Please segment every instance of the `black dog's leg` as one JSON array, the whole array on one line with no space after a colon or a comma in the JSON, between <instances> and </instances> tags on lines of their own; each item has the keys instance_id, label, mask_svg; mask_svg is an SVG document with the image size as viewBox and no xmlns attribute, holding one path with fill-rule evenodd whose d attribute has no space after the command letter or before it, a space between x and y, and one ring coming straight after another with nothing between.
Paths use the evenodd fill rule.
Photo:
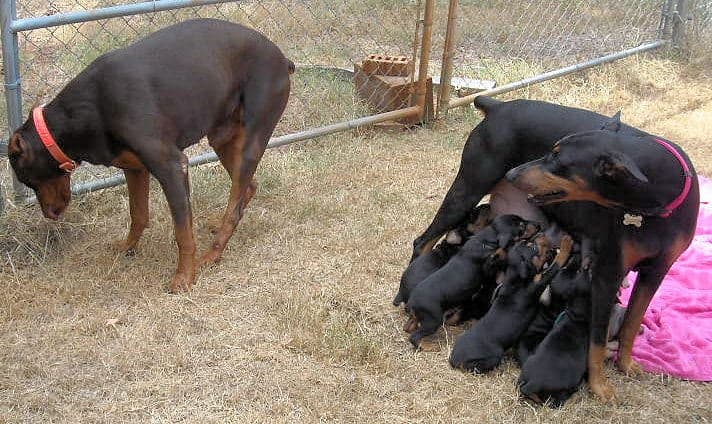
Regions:
<instances>
[{"instance_id":1,"label":"black dog's leg","mask_svg":"<svg viewBox=\"0 0 712 424\"><path fill-rule=\"evenodd\" d=\"M615 249L604 249L599 251L593 267L592 282L591 304L592 310L590 344L588 359L589 384L592 391L604 401L611 402L615 400L615 390L604 374L603 368L606 355L607 332L611 311L616 300L618 289L624 275L622 271L622 259L619 251Z\"/></svg>"},{"instance_id":2,"label":"black dog's leg","mask_svg":"<svg viewBox=\"0 0 712 424\"><path fill-rule=\"evenodd\" d=\"M483 196L489 192L504 175L508 169L505 159L506 155L494 150L483 138L479 133L483 130L478 126L473 130L464 147L459 170L457 175L446 195L433 220L425 232L414 241L413 253L411 260L425 252L430 251L440 237L448 231L456 227L465 220L470 212Z\"/></svg>"},{"instance_id":3,"label":"black dog's leg","mask_svg":"<svg viewBox=\"0 0 712 424\"><path fill-rule=\"evenodd\" d=\"M431 312L423 313L419 311L411 311L419 318L420 326L416 331L411 334L410 341L414 347L418 348L420 344L421 339L427 336L434 334L442 324L442 319L443 313L441 309L438 309Z\"/></svg>"},{"instance_id":4,"label":"black dog's leg","mask_svg":"<svg viewBox=\"0 0 712 424\"><path fill-rule=\"evenodd\" d=\"M642 322L643 316L654 295L668 271L671 265L665 262L661 261L641 269L637 277L625 315L622 327L619 332L619 349L618 368L625 373L629 375L641 372L639 365L633 360L631 356L633 344Z\"/></svg>"}]
</instances>

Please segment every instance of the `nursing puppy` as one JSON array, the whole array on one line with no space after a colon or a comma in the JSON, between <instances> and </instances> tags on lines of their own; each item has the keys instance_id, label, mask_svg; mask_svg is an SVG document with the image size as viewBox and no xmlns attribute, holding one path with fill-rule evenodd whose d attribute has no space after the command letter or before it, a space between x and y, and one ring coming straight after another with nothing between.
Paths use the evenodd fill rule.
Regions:
<instances>
[{"instance_id":1,"label":"nursing puppy","mask_svg":"<svg viewBox=\"0 0 712 424\"><path fill-rule=\"evenodd\" d=\"M573 242L569 236L562 237L561 248L553 263L545 272L541 273L543 266L550 255L550 243L543 234L539 234L532 240L522 241L514 245L508 253L508 265L503 282L489 311L471 330L461 336L456 342L450 357L450 364L454 367L477 373L485 373L498 366L506 350L514 345L536 314L536 304L542 292L559 270L569 258Z\"/></svg>"},{"instance_id":2,"label":"nursing puppy","mask_svg":"<svg viewBox=\"0 0 712 424\"><path fill-rule=\"evenodd\" d=\"M417 285L448 262L457 252L470 236L481 230L491 222L491 209L489 204L482 204L476 208L466 222L448 233L444 240L439 243L433 250L420 256L411 262L402 275L398 292L393 301L394 306L404 305L408 302L410 294Z\"/></svg>"},{"instance_id":3,"label":"nursing puppy","mask_svg":"<svg viewBox=\"0 0 712 424\"><path fill-rule=\"evenodd\" d=\"M524 363L518 383L522 395L540 403L549 401L551 406L559 408L577 390L585 375L587 367L588 344L591 307L591 287L590 260L584 260L583 264L575 273L566 295L568 299L565 311L557 321L551 331L544 339L533 354Z\"/></svg>"},{"instance_id":4,"label":"nursing puppy","mask_svg":"<svg viewBox=\"0 0 712 424\"><path fill-rule=\"evenodd\" d=\"M535 231L538 227L514 215L503 215L494 219L492 224L471 237L447 264L427 278L414 289L406 307L420 327L411 334L410 341L417 348L422 338L436 332L442 323L445 310L469 302L480 289L486 279L493 279L497 271L489 266L494 263L492 256L499 254L515 240L529 231Z\"/></svg>"}]
</instances>

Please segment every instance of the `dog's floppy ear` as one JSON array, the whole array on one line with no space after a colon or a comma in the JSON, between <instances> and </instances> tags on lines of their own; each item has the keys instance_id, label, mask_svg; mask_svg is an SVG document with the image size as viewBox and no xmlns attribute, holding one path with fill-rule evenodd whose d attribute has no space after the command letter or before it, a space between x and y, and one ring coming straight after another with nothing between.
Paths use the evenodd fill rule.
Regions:
<instances>
[{"instance_id":1,"label":"dog's floppy ear","mask_svg":"<svg viewBox=\"0 0 712 424\"><path fill-rule=\"evenodd\" d=\"M601 129L613 132L617 132L620 130L621 126L621 112L620 110L614 115L605 123Z\"/></svg>"},{"instance_id":2,"label":"dog's floppy ear","mask_svg":"<svg viewBox=\"0 0 712 424\"><path fill-rule=\"evenodd\" d=\"M27 145L23 138L17 134L13 134L9 141L8 148L8 157L18 157L28 150Z\"/></svg>"},{"instance_id":3,"label":"dog's floppy ear","mask_svg":"<svg viewBox=\"0 0 712 424\"><path fill-rule=\"evenodd\" d=\"M603 177L615 181L622 181L628 177L643 183L648 183L648 179L636 164L626 154L619 152L611 152L599 157L594 164L594 172L596 176Z\"/></svg>"}]
</instances>

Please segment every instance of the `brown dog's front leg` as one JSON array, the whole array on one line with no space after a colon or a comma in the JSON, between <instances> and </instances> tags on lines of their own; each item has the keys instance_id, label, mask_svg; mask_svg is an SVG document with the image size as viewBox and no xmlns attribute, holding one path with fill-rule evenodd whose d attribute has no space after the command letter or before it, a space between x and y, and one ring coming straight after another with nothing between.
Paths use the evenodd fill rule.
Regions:
<instances>
[{"instance_id":1,"label":"brown dog's front leg","mask_svg":"<svg viewBox=\"0 0 712 424\"><path fill-rule=\"evenodd\" d=\"M116 243L116 246L120 251L127 252L134 250L144 230L148 226L149 216L149 189L150 173L144 168L136 170L124 170L128 188L129 196L129 204L131 221L129 232L125 240L121 240Z\"/></svg>"},{"instance_id":2,"label":"brown dog's front leg","mask_svg":"<svg viewBox=\"0 0 712 424\"><path fill-rule=\"evenodd\" d=\"M196 246L194 238L191 207L189 195L188 159L181 151L177 149L171 153L171 158L163 161L157 160L147 163L152 173L160 183L167 199L174 222L175 236L178 247L178 263L176 271L170 285L170 292L176 293L190 290L195 280L196 267L195 258Z\"/></svg>"}]
</instances>

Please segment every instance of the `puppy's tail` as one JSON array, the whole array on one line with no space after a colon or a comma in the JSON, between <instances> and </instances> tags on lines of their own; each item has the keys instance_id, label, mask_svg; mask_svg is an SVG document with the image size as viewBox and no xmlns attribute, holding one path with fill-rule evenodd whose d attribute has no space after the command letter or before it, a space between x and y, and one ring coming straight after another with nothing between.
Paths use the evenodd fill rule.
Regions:
<instances>
[{"instance_id":1,"label":"puppy's tail","mask_svg":"<svg viewBox=\"0 0 712 424\"><path fill-rule=\"evenodd\" d=\"M476 107L486 115L491 108L503 103L502 101L494 99L495 98L484 96L476 96L473 102L474 106Z\"/></svg>"}]
</instances>

